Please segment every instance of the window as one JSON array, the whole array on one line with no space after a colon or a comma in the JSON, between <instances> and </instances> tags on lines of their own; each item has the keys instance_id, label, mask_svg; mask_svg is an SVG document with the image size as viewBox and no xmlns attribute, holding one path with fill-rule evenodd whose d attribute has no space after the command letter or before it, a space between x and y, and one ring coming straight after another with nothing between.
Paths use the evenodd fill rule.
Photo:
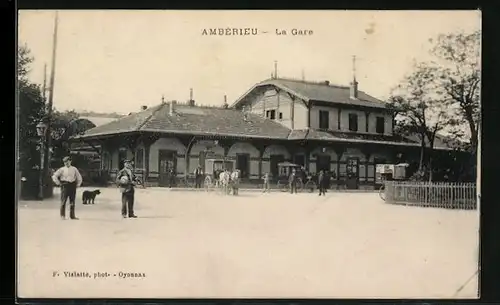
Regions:
<instances>
[{"instance_id":1,"label":"window","mask_svg":"<svg viewBox=\"0 0 500 305\"><path fill-rule=\"evenodd\" d=\"M357 114L351 114L353 113L349 114L349 130L352 131L358 131L358 118Z\"/></svg>"},{"instance_id":2,"label":"window","mask_svg":"<svg viewBox=\"0 0 500 305\"><path fill-rule=\"evenodd\" d=\"M322 129L329 129L329 111L320 110L319 113L319 128Z\"/></svg>"},{"instance_id":3,"label":"window","mask_svg":"<svg viewBox=\"0 0 500 305\"><path fill-rule=\"evenodd\" d=\"M283 119L283 114L281 111L279 114L279 118L280 120Z\"/></svg>"},{"instance_id":4,"label":"window","mask_svg":"<svg viewBox=\"0 0 500 305\"><path fill-rule=\"evenodd\" d=\"M276 111L274 110L270 110L270 117L269 118L273 120L276 118Z\"/></svg>"},{"instance_id":5,"label":"window","mask_svg":"<svg viewBox=\"0 0 500 305\"><path fill-rule=\"evenodd\" d=\"M384 133L385 121L384 117L377 117L376 120L376 132L379 133Z\"/></svg>"},{"instance_id":6,"label":"window","mask_svg":"<svg viewBox=\"0 0 500 305\"><path fill-rule=\"evenodd\" d=\"M138 149L136 152L136 158L135 162L136 166L135 167L139 169L145 168L144 167L144 149Z\"/></svg>"},{"instance_id":7,"label":"window","mask_svg":"<svg viewBox=\"0 0 500 305\"><path fill-rule=\"evenodd\" d=\"M273 121L276 117L276 110L267 110L266 113L266 118L273 119ZM282 115L280 112L280 119Z\"/></svg>"}]
</instances>

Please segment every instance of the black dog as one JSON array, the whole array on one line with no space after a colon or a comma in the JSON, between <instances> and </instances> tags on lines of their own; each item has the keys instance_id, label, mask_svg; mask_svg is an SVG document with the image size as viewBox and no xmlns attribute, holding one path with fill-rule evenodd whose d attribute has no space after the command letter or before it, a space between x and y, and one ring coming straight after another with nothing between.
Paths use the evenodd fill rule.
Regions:
<instances>
[{"instance_id":1,"label":"black dog","mask_svg":"<svg viewBox=\"0 0 500 305\"><path fill-rule=\"evenodd\" d=\"M84 191L82 195L82 198L83 204L94 204L95 199L98 194L101 194L100 190L96 190L92 191Z\"/></svg>"}]
</instances>

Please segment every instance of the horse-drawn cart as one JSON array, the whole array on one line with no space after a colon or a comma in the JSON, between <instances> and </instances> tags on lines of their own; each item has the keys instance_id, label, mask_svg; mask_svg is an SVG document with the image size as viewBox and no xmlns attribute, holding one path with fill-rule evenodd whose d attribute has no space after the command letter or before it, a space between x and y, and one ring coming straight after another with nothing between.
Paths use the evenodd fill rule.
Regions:
<instances>
[{"instance_id":1,"label":"horse-drawn cart","mask_svg":"<svg viewBox=\"0 0 500 305\"><path fill-rule=\"evenodd\" d=\"M278 164L278 171L277 186L281 191L285 192L290 190L290 184L289 177L293 170L295 170L297 174L296 181L296 188L298 192L302 191L304 185L302 179L301 175L301 171L302 166L300 165L288 162L282 162Z\"/></svg>"},{"instance_id":2,"label":"horse-drawn cart","mask_svg":"<svg viewBox=\"0 0 500 305\"><path fill-rule=\"evenodd\" d=\"M204 185L206 189L216 186L219 178L219 173L227 169L227 170L232 171L234 167L234 162L230 160L226 160L221 158L211 158L205 160L205 176Z\"/></svg>"}]
</instances>

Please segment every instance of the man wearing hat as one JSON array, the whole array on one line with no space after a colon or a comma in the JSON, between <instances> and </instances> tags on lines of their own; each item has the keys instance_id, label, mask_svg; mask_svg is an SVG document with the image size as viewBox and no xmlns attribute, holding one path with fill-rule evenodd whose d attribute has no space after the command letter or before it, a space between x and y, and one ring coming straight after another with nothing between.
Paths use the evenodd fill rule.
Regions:
<instances>
[{"instance_id":1,"label":"man wearing hat","mask_svg":"<svg viewBox=\"0 0 500 305\"><path fill-rule=\"evenodd\" d=\"M134 184L135 186L136 177L133 172L133 168L131 160L124 160L124 167L117 173L116 181L120 188L122 195L122 206L121 213L123 218L129 217L130 218L138 218L134 213L134 195L135 191ZM126 177L125 182L121 177Z\"/></svg>"},{"instance_id":2,"label":"man wearing hat","mask_svg":"<svg viewBox=\"0 0 500 305\"><path fill-rule=\"evenodd\" d=\"M53 174L52 179L56 185L61 186L61 200L60 215L61 219L65 219L66 206L66 202L69 197L70 203L70 219L76 220L78 219L75 215L75 205L76 189L81 186L82 181L82 177L77 168L71 165L71 158L67 156L63 158L64 166L60 168Z\"/></svg>"},{"instance_id":3,"label":"man wearing hat","mask_svg":"<svg viewBox=\"0 0 500 305\"><path fill-rule=\"evenodd\" d=\"M203 171L201 166L199 164L195 170L194 174L195 176L195 188L201 188L201 186L203 178Z\"/></svg>"}]
</instances>

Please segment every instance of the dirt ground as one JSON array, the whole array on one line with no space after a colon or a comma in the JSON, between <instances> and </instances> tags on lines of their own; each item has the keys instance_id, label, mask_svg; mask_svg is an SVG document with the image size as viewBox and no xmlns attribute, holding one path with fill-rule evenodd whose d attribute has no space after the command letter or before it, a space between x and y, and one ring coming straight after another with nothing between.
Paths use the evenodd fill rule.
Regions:
<instances>
[{"instance_id":1,"label":"dirt ground","mask_svg":"<svg viewBox=\"0 0 500 305\"><path fill-rule=\"evenodd\" d=\"M18 297L117 298L205 298L420 298L477 298L478 281L475 273L478 263L478 211L463 211L386 205L375 193L328 193L325 198L314 194L302 194L243 192L237 197L201 192L173 192L164 188L137 189L136 219L122 219L120 213L120 195L118 189L103 189L94 206L85 206L77 198L77 221L59 220L57 199L41 202L19 202L18 217ZM88 272L89 277L66 277L64 272ZM472 275L471 280L457 293Z\"/></svg>"}]
</instances>

